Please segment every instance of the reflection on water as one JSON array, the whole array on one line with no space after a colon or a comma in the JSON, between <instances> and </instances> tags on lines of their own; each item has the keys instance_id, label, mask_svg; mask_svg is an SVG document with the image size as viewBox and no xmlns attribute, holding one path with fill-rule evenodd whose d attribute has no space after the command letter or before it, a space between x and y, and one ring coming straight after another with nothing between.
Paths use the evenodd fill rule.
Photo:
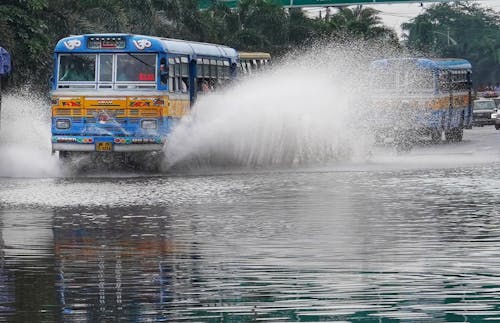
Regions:
<instances>
[{"instance_id":1,"label":"reflection on water","mask_svg":"<svg viewBox=\"0 0 500 323\"><path fill-rule=\"evenodd\" d=\"M178 321L193 322L314 321L413 322L420 321L475 322L500 320L500 212L495 202L500 190L494 181L499 165L488 165L458 169L345 172L313 171L233 174L176 177L32 180L6 180L0 182L0 321ZM108 204L96 207L89 192L91 187L97 199L108 196ZM28 192L40 192L25 204L19 203Z\"/></svg>"}]
</instances>

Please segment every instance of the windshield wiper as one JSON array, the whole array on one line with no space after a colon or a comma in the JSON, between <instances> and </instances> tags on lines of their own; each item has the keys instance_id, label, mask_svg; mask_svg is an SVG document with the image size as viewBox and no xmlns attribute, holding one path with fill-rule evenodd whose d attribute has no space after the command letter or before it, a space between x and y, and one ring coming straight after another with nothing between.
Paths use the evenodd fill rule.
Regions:
<instances>
[{"instance_id":1,"label":"windshield wiper","mask_svg":"<svg viewBox=\"0 0 500 323\"><path fill-rule=\"evenodd\" d=\"M155 67L151 65L137 57L130 53L126 53L130 56L142 63L150 67Z\"/></svg>"}]
</instances>

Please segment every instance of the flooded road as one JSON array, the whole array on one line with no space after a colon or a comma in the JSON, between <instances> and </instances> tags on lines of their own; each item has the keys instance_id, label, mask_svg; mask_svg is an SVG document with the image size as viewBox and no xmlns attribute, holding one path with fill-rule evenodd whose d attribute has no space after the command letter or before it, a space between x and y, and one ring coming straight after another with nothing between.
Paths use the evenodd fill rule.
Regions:
<instances>
[{"instance_id":1,"label":"flooded road","mask_svg":"<svg viewBox=\"0 0 500 323\"><path fill-rule=\"evenodd\" d=\"M0 321L14 322L145 321L200 322L305 322L310 321L355 322L488 322L500 320L500 219L499 215L500 133L489 127L466 130L464 142L416 147L411 153L399 155L388 148L376 147L366 161L344 162L305 168L213 170L205 169L157 174L104 173L75 176L12 177L5 173L0 179Z\"/></svg>"}]
</instances>

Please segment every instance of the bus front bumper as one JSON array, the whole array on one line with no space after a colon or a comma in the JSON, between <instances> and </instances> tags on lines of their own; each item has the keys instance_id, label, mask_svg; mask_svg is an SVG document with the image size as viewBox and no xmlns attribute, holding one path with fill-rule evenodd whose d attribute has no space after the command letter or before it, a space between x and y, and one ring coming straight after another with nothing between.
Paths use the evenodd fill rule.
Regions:
<instances>
[{"instance_id":1,"label":"bus front bumper","mask_svg":"<svg viewBox=\"0 0 500 323\"><path fill-rule=\"evenodd\" d=\"M52 151L93 152L137 152L160 151L164 148L164 141L159 138L128 138L125 140L118 138L114 138L110 137L104 138L55 136L52 136Z\"/></svg>"}]
</instances>

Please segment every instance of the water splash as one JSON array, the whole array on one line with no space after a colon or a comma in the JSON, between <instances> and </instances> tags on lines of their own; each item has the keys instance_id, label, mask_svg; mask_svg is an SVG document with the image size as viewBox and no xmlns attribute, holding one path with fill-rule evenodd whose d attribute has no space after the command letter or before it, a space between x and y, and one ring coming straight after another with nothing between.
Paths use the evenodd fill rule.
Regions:
<instances>
[{"instance_id":1,"label":"water splash","mask_svg":"<svg viewBox=\"0 0 500 323\"><path fill-rule=\"evenodd\" d=\"M372 140L363 121L363 106L359 102L367 83L366 67L373 53L366 44L348 46L320 46L306 53L296 53L289 55L285 62L269 71L241 81L226 91L202 97L195 106L190 116L183 119L170 137L166 152L169 166L264 167L275 166L306 165L364 158L369 155Z\"/></svg>"},{"instance_id":2,"label":"water splash","mask_svg":"<svg viewBox=\"0 0 500 323\"><path fill-rule=\"evenodd\" d=\"M2 102L0 137L0 177L37 177L56 176L60 173L57 158L51 155L50 138L50 113L49 104L46 99L40 97L26 90L17 91L19 92L4 95Z\"/></svg>"}]
</instances>

